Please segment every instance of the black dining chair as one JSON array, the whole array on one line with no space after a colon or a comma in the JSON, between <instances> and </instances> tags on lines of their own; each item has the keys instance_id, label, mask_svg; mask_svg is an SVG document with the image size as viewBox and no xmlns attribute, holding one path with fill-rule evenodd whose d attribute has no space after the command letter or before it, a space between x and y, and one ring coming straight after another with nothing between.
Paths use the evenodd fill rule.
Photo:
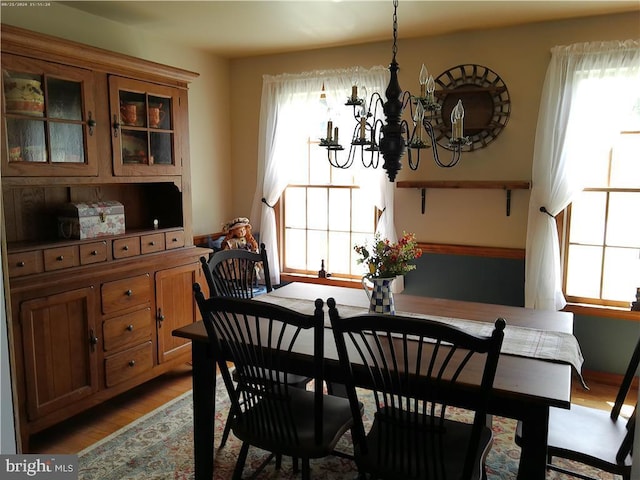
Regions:
<instances>
[{"instance_id":1,"label":"black dining chair","mask_svg":"<svg viewBox=\"0 0 640 480\"><path fill-rule=\"evenodd\" d=\"M261 243L259 253L241 249L222 250L214 253L210 258L202 257L200 258L205 276L211 295L224 296L238 298L253 298L261 289L258 283L258 273L261 269L264 279L264 291L269 292L273 291L265 245Z\"/></svg>"},{"instance_id":2,"label":"black dining chair","mask_svg":"<svg viewBox=\"0 0 640 480\"><path fill-rule=\"evenodd\" d=\"M493 431L486 425L488 402L491 394L506 322L499 318L490 337L478 337L441 322L398 316L370 314L341 318L333 298L327 300L341 368L344 372L347 394L352 406L355 422L352 432L355 460L361 477L368 474L372 479L460 479L469 480L486 478L484 464L493 441ZM371 428L366 433L363 422L357 413L358 395L356 388L362 382L372 386L376 409ZM474 411L473 423L463 423L446 416L451 404Z\"/></svg>"},{"instance_id":3,"label":"black dining chair","mask_svg":"<svg viewBox=\"0 0 640 480\"><path fill-rule=\"evenodd\" d=\"M265 288L267 293L273 290L271 281L266 248L264 243L261 243L259 252L251 252L247 250L237 249L224 250L216 252L208 259L204 256L200 258L204 275L210 291L210 295L236 298L251 299L261 289L258 285L258 271L262 270L264 276ZM312 379L307 376L290 374L286 377L286 381L291 385L304 388ZM234 409L231 407L224 429L219 448L223 448L226 444L231 430L229 419L234 415ZM234 369L231 376L236 380L236 374Z\"/></svg>"},{"instance_id":4,"label":"black dining chair","mask_svg":"<svg viewBox=\"0 0 640 480\"><path fill-rule=\"evenodd\" d=\"M234 435L243 442L232 478L240 480L250 445L272 453L257 470L261 471L275 455L277 469L283 455L302 460L302 479L310 479L310 459L324 457L332 454L341 435L354 425L349 399L323 394L324 342L324 321L323 300L316 299L314 315L307 315L279 306L249 300L224 297L211 297L206 300L198 285L194 284L195 295L220 370L235 413L229 421ZM296 357L296 349L313 352L313 374L314 384L312 390L298 388L285 381L288 374L299 374L300 364ZM231 361L235 366L237 387L232 380L227 361Z\"/></svg>"},{"instance_id":5,"label":"black dining chair","mask_svg":"<svg viewBox=\"0 0 640 480\"><path fill-rule=\"evenodd\" d=\"M622 476L624 480L631 480L632 455L637 407L637 402L628 420L620 416L621 411L629 392L640 362L640 338L639 338L628 365L611 411L571 403L570 409L550 408L548 427L547 468L565 474L586 480L597 480L583 474L553 463L554 457L572 460L614 474ZM515 438L516 444L520 445L522 437L522 425L518 423Z\"/></svg>"}]
</instances>

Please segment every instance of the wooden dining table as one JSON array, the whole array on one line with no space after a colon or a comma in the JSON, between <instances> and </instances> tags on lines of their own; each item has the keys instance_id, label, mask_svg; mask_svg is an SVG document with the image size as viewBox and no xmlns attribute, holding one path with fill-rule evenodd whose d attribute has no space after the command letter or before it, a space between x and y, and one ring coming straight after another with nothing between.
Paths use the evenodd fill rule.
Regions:
<instances>
[{"instance_id":1,"label":"wooden dining table","mask_svg":"<svg viewBox=\"0 0 640 480\"><path fill-rule=\"evenodd\" d=\"M491 414L522 421L522 440L518 479L544 480L546 473L546 455L549 407L570 408L572 366L566 363L501 353L494 383L494 389L489 409ZM173 335L192 340L195 480L212 480L214 468L214 432L216 377L215 361L204 324L200 321L173 331ZM568 312L544 311L518 307L397 294L395 298L397 314L403 312L477 321L493 324L498 317L504 318L508 325L568 334L573 334L573 315ZM347 310L351 307L368 307L368 298L364 291L359 289L304 283L291 283L267 294L271 304L293 299L312 301L319 297L325 301L331 297L335 298L339 311L341 304ZM327 325L325 339L325 378L327 382L340 381L342 373L339 367L333 334ZM309 352L309 365L311 365L311 352Z\"/></svg>"}]
</instances>

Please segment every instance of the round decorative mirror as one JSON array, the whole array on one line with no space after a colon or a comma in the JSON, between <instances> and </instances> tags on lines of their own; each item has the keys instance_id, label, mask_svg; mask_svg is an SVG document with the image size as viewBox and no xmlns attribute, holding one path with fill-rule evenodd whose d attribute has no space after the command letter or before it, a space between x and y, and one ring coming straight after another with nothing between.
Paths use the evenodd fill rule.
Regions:
<instances>
[{"instance_id":1,"label":"round decorative mirror","mask_svg":"<svg viewBox=\"0 0 640 480\"><path fill-rule=\"evenodd\" d=\"M436 116L433 123L437 141L440 146L447 148L451 134L451 124L450 115L458 100L462 101L465 113L464 118L464 135L469 137L471 144L462 147L463 151L472 151L486 146L497 137L507 123L510 113L510 100L507 88L501 78L492 70L483 66L472 64L464 64L452 68L439 75L435 80L436 85L435 98L441 107L440 115Z\"/></svg>"}]
</instances>

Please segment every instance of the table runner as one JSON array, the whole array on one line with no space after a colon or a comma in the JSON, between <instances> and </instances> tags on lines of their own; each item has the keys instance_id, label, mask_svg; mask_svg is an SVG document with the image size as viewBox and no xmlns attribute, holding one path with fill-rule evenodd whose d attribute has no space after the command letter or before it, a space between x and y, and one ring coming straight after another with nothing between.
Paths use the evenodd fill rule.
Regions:
<instances>
[{"instance_id":1,"label":"table runner","mask_svg":"<svg viewBox=\"0 0 640 480\"><path fill-rule=\"evenodd\" d=\"M588 389L581 373L583 358L579 344L574 335L562 332L550 331L510 325L507 322L501 353L506 354L568 364L572 366L584 388ZM469 333L482 336L490 336L494 327L492 323L432 315L397 311L396 315L433 320L455 326ZM314 302L310 300L291 298L267 294L255 298L255 300L278 305L307 314L312 314L314 309ZM337 308L341 317L348 317L369 313L367 308L340 304ZM325 325L330 326L328 319Z\"/></svg>"}]
</instances>

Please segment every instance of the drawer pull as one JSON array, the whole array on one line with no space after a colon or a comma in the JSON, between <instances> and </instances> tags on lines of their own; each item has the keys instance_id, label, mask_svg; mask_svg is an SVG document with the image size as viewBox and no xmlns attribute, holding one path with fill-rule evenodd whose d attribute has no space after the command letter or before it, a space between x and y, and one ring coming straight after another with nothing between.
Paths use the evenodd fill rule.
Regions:
<instances>
[{"instance_id":1,"label":"drawer pull","mask_svg":"<svg viewBox=\"0 0 640 480\"><path fill-rule=\"evenodd\" d=\"M131 289L130 289L126 291L125 294L130 297L131 295L132 297L133 293Z\"/></svg>"},{"instance_id":2,"label":"drawer pull","mask_svg":"<svg viewBox=\"0 0 640 480\"><path fill-rule=\"evenodd\" d=\"M174 237L172 240L172 242L178 242L178 238Z\"/></svg>"},{"instance_id":3,"label":"drawer pull","mask_svg":"<svg viewBox=\"0 0 640 480\"><path fill-rule=\"evenodd\" d=\"M129 250L129 246L128 245L124 245L123 248L124 251L128 251Z\"/></svg>"},{"instance_id":4,"label":"drawer pull","mask_svg":"<svg viewBox=\"0 0 640 480\"><path fill-rule=\"evenodd\" d=\"M155 246L155 241L150 241L149 244L151 246Z\"/></svg>"},{"instance_id":5,"label":"drawer pull","mask_svg":"<svg viewBox=\"0 0 640 480\"><path fill-rule=\"evenodd\" d=\"M97 250L93 250L92 252L91 250L91 254L92 256L96 256L98 255L98 251Z\"/></svg>"},{"instance_id":6,"label":"drawer pull","mask_svg":"<svg viewBox=\"0 0 640 480\"><path fill-rule=\"evenodd\" d=\"M23 267L25 266L25 262L24 261L20 261L17 263L17 267Z\"/></svg>"},{"instance_id":7,"label":"drawer pull","mask_svg":"<svg viewBox=\"0 0 640 480\"><path fill-rule=\"evenodd\" d=\"M126 328L126 330L131 331L129 332L133 331L134 327L132 324L129 324Z\"/></svg>"},{"instance_id":8,"label":"drawer pull","mask_svg":"<svg viewBox=\"0 0 640 480\"><path fill-rule=\"evenodd\" d=\"M130 367L134 367L136 362L134 361L136 360L130 360L128 363L128 364Z\"/></svg>"},{"instance_id":9,"label":"drawer pull","mask_svg":"<svg viewBox=\"0 0 640 480\"><path fill-rule=\"evenodd\" d=\"M59 256L55 259L58 261L62 261L64 260L64 256L62 255Z\"/></svg>"}]
</instances>

